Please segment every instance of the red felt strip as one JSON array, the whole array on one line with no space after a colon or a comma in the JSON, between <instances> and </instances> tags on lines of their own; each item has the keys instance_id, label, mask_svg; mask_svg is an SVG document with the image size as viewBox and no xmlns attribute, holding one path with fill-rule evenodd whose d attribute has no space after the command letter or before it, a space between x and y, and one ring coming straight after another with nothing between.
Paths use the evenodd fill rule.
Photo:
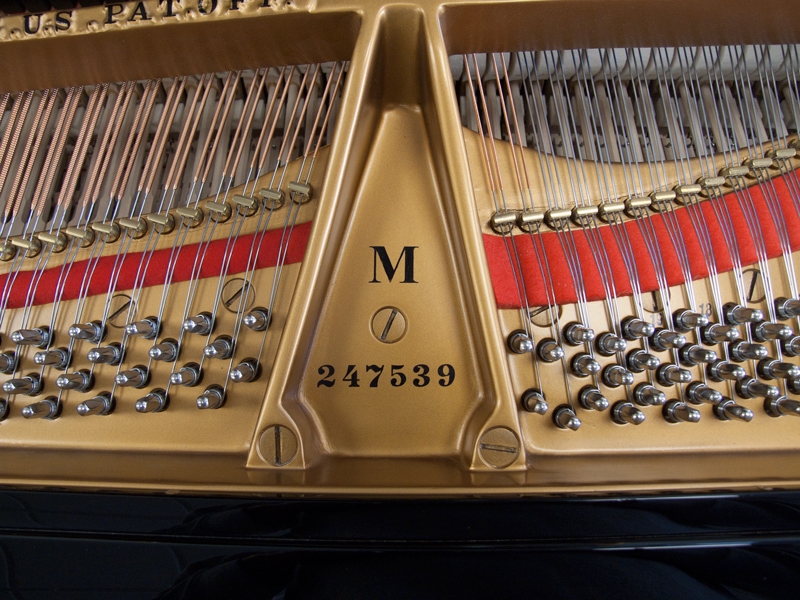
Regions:
<instances>
[{"instance_id":1,"label":"red felt strip","mask_svg":"<svg viewBox=\"0 0 800 600\"><path fill-rule=\"evenodd\" d=\"M165 283L171 248L154 251L144 278L144 287L159 285ZM302 261L309 236L311 222L295 225L289 241L284 264L292 264ZM283 228L267 231L263 238L256 268L274 267L277 263L278 254ZM34 305L50 303L54 301L57 284L62 272L61 266L44 270L33 300ZM227 240L221 239L210 242L200 272L200 278L214 277L221 273L223 254ZM89 287L88 296L106 293L116 256L100 257ZM200 244L189 244L180 248L172 281L179 282L190 279ZM238 237L234 245L228 273L233 274L245 272L254 234ZM133 289L143 252L125 254L120 270L117 290ZM18 308L25 304L34 271L21 271L13 282L7 308ZM73 264L67 277L62 300L77 299L89 261L83 260ZM9 274L0 275L0 289L4 289Z\"/></svg>"},{"instance_id":2,"label":"red felt strip","mask_svg":"<svg viewBox=\"0 0 800 600\"><path fill-rule=\"evenodd\" d=\"M504 238L496 235L484 234L484 244L498 308L520 308L520 302ZM557 304L576 303L577 297L557 232L549 231L541 234L554 285ZM546 290L536 255L529 236L519 235L512 238L519 255L526 288L529 307L547 305ZM588 300L600 300L606 296L593 254L583 231L576 228L572 234L578 253ZM636 260L642 290L648 292L658 289L655 272L637 223L631 220L625 224ZM707 278L708 273L700 245L686 208L679 208L675 211L686 244L692 279ZM745 219L735 195L731 193L724 197L730 212L743 264L748 265L757 262L756 251ZM617 296L632 295L630 281L617 244L609 225L602 225L599 230L610 261ZM781 255L781 249L770 211L764 198L762 186L758 185L749 188L766 244L768 256L775 257ZM669 285L679 285L684 279L672 242L664 225L662 216L654 214L651 218L661 249ZM770 181L783 208L792 249L800 249L800 221L783 176ZM731 271L732 264L718 221L709 202L700 202L711 239L719 272Z\"/></svg>"}]
</instances>

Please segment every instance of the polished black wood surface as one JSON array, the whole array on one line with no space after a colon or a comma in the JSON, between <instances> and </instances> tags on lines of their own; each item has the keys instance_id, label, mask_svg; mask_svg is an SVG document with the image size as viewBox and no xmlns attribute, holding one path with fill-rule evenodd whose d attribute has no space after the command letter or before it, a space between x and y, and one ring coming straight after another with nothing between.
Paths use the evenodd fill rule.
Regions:
<instances>
[{"instance_id":1,"label":"polished black wood surface","mask_svg":"<svg viewBox=\"0 0 800 600\"><path fill-rule=\"evenodd\" d=\"M0 493L0 598L473 598L516 597L559 598L796 598L800 576L800 492L767 492L736 495L478 500L383 500L251 499L61 493L8 490Z\"/></svg>"}]
</instances>

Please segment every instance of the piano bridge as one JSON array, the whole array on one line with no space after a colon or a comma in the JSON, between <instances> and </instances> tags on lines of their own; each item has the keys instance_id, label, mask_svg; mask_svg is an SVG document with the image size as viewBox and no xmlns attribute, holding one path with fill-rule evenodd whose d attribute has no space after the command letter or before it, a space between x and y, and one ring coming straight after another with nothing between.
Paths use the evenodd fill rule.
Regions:
<instances>
[{"instance_id":1,"label":"piano bridge","mask_svg":"<svg viewBox=\"0 0 800 600\"><path fill-rule=\"evenodd\" d=\"M420 2L409 6L375 2L147 1L25 12L0 17L0 442L3 485L210 493L433 495L589 493L796 487L800 391L800 294L794 260L800 243L798 12L791 1L768 0L756 11L745 1Z\"/></svg>"}]
</instances>

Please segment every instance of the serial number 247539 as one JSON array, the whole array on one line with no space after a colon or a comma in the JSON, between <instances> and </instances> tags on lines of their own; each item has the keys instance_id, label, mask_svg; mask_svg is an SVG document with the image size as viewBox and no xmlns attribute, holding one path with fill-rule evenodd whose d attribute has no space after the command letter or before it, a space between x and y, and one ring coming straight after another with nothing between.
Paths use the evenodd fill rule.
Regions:
<instances>
[{"instance_id":1,"label":"serial number 247539","mask_svg":"<svg viewBox=\"0 0 800 600\"><path fill-rule=\"evenodd\" d=\"M449 364L442 364L436 370L438 377L430 375L431 367L425 364L418 364L412 367L413 375L404 373L405 365L389 365L389 369L382 385L381 380L387 365L380 365L370 364L365 367L366 375L364 380L369 379L368 387L376 388L387 383L394 387L400 387L409 382L416 387L424 387L430 384L433 377L440 387L448 387L454 382L456 374L453 366ZM335 377L335 366L326 364L319 367L318 374L323 377L317 381L317 387L333 387L337 381ZM351 387L361 387L361 381L356 365L348 365L341 381Z\"/></svg>"}]
</instances>

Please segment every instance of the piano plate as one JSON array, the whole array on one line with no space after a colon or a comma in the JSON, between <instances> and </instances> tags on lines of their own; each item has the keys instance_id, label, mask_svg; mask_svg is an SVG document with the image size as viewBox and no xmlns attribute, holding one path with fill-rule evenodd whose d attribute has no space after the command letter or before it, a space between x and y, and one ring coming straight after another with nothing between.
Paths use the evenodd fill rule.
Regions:
<instances>
[{"instance_id":1,"label":"piano plate","mask_svg":"<svg viewBox=\"0 0 800 600\"><path fill-rule=\"evenodd\" d=\"M376 1L172 2L125 3L0 18L0 205L4 206L0 350L8 352L0 429L0 483L12 486L189 493L420 496L586 494L793 488L800 482L797 404L800 305L794 280L798 212L796 86L800 7L789 1L584 0L391 4ZM633 350L657 356L652 368L630 369ZM725 111L727 89L738 112Z\"/></svg>"}]
</instances>

